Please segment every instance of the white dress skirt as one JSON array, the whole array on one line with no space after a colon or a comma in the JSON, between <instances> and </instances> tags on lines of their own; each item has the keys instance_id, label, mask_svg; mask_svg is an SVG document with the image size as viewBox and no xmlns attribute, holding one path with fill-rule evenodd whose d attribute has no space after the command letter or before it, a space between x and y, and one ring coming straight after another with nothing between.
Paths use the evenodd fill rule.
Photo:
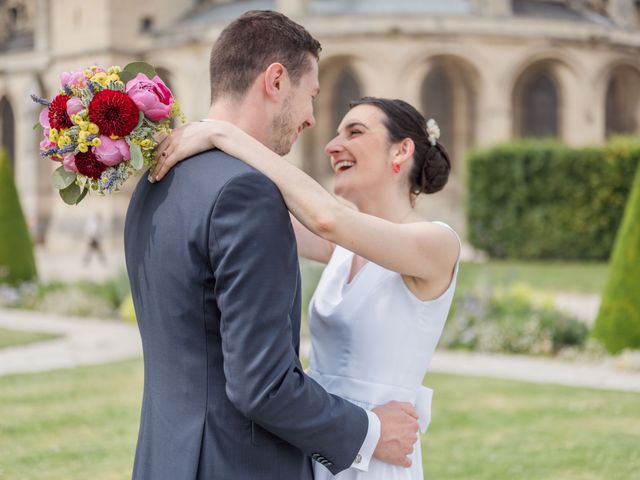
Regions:
<instances>
[{"instance_id":1,"label":"white dress skirt","mask_svg":"<svg viewBox=\"0 0 640 480\"><path fill-rule=\"evenodd\" d=\"M312 347L308 374L328 391L369 410L392 400L414 403L418 413L421 432L426 431L431 419L432 390L421 385L440 337L452 302L458 269L457 263L449 287L439 298L428 301L418 300L407 287L401 275L370 262L364 265L351 282L347 283L354 253L337 246L320 280L309 307L309 319ZM319 463L314 462L315 480L423 480L421 445L419 439L411 456L412 464L410 468L395 467L372 458L367 473L351 467L335 476Z\"/></svg>"}]
</instances>

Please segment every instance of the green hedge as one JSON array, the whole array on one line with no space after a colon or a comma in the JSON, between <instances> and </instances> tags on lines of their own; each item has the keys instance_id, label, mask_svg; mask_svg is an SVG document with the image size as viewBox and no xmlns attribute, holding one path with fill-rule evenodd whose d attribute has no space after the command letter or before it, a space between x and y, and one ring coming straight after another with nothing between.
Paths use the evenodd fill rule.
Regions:
<instances>
[{"instance_id":1,"label":"green hedge","mask_svg":"<svg viewBox=\"0 0 640 480\"><path fill-rule=\"evenodd\" d=\"M626 348L640 349L640 171L638 167L635 177L634 186L624 213L623 221L618 234L610 263L608 279L604 291L602 304L593 331L593 335L600 340L611 353L617 353Z\"/></svg>"},{"instance_id":2,"label":"green hedge","mask_svg":"<svg viewBox=\"0 0 640 480\"><path fill-rule=\"evenodd\" d=\"M469 159L468 236L471 244L497 258L608 260L630 190L636 166L640 163L640 140L619 138L602 147L574 149L549 141L522 141L472 153Z\"/></svg>"},{"instance_id":3,"label":"green hedge","mask_svg":"<svg viewBox=\"0 0 640 480\"><path fill-rule=\"evenodd\" d=\"M22 211L13 178L13 174L6 155L0 150L0 283L17 284L26 281L36 280L36 267L32 243Z\"/></svg>"}]
</instances>

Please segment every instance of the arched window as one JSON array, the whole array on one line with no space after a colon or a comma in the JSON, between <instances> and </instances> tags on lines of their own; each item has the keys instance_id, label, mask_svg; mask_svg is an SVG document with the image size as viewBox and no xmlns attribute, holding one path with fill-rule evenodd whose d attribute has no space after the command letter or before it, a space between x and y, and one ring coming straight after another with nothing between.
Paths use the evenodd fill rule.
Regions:
<instances>
[{"instance_id":1,"label":"arched window","mask_svg":"<svg viewBox=\"0 0 640 480\"><path fill-rule=\"evenodd\" d=\"M443 65L437 64L432 67L423 81L421 90L422 108L422 112L427 120L431 118L435 119L440 127L441 133L440 142L450 149L454 147L454 94L451 80L447 71Z\"/></svg>"},{"instance_id":2,"label":"arched window","mask_svg":"<svg viewBox=\"0 0 640 480\"><path fill-rule=\"evenodd\" d=\"M349 68L345 68L339 75L335 83L332 100L332 138L335 131L346 113L349 109L349 102L360 99L362 95L357 81L354 75Z\"/></svg>"},{"instance_id":3,"label":"arched window","mask_svg":"<svg viewBox=\"0 0 640 480\"><path fill-rule=\"evenodd\" d=\"M0 100L0 120L1 124L0 133L0 145L7 155L13 170L15 170L15 130L13 108L6 97Z\"/></svg>"},{"instance_id":4,"label":"arched window","mask_svg":"<svg viewBox=\"0 0 640 480\"><path fill-rule=\"evenodd\" d=\"M606 116L605 123L605 130L606 136L628 134L635 134L640 132L640 72L628 67L619 67L611 76L607 89L605 111Z\"/></svg>"},{"instance_id":5,"label":"arched window","mask_svg":"<svg viewBox=\"0 0 640 480\"><path fill-rule=\"evenodd\" d=\"M520 135L523 137L559 137L559 101L556 86L550 74L545 69L532 74L529 78L525 79L522 90L520 112L520 123L521 127Z\"/></svg>"}]
</instances>

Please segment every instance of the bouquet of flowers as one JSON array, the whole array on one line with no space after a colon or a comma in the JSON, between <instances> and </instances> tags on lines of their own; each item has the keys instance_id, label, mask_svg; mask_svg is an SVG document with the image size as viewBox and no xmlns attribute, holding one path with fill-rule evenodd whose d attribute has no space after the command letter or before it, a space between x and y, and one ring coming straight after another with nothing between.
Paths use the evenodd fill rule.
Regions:
<instances>
[{"instance_id":1,"label":"bouquet of flowers","mask_svg":"<svg viewBox=\"0 0 640 480\"><path fill-rule=\"evenodd\" d=\"M62 164L52 175L52 183L67 204L76 205L91 191L101 195L118 191L131 175L140 174L147 168L153 167L153 151L161 134L169 134L171 118L179 118L184 122L184 117L170 90L158 76L151 65L141 62L135 62L124 67L112 66L106 70L98 66L93 66L81 71L65 72L60 75L61 91L50 101L31 95L34 101L44 106L39 117L39 125L43 128L44 138L40 144L41 155Z\"/></svg>"}]
</instances>

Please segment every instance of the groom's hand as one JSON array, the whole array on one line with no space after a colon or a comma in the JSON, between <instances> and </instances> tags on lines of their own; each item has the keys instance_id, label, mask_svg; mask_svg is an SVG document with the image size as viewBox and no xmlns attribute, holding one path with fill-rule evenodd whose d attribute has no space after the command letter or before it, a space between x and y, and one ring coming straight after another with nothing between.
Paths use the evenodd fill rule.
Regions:
<instances>
[{"instance_id":1,"label":"groom's hand","mask_svg":"<svg viewBox=\"0 0 640 480\"><path fill-rule=\"evenodd\" d=\"M384 462L408 468L411 466L411 461L408 457L413 451L417 439L418 425L418 417L414 407L409 403L404 403L393 401L372 410L380 419L381 427L380 439L373 454L374 457Z\"/></svg>"}]
</instances>

